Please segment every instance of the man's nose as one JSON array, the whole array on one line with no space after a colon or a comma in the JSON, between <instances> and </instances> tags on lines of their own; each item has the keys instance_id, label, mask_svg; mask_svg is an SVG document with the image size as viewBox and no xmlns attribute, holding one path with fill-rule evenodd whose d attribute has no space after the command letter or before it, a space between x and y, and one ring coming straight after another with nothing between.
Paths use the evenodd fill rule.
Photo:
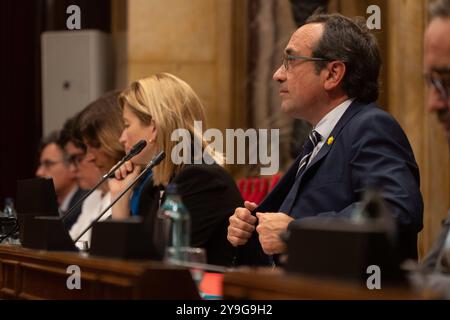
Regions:
<instances>
[{"instance_id":1,"label":"man's nose","mask_svg":"<svg viewBox=\"0 0 450 320\"><path fill-rule=\"evenodd\" d=\"M42 178L46 176L45 171L46 170L44 170L42 165L38 165L40 166L37 169L35 174L37 175L35 176Z\"/></svg>"},{"instance_id":2,"label":"man's nose","mask_svg":"<svg viewBox=\"0 0 450 320\"><path fill-rule=\"evenodd\" d=\"M71 162L69 164L69 168L72 173L76 174L78 171L78 166L74 164L76 163Z\"/></svg>"},{"instance_id":3,"label":"man's nose","mask_svg":"<svg viewBox=\"0 0 450 320\"><path fill-rule=\"evenodd\" d=\"M436 112L443 109L448 108L449 108L449 101L445 101L443 98L435 88L430 88L428 94L427 108L429 112Z\"/></svg>"},{"instance_id":4,"label":"man's nose","mask_svg":"<svg viewBox=\"0 0 450 320\"><path fill-rule=\"evenodd\" d=\"M285 66L280 66L275 72L273 75L273 80L280 82L282 82L286 80L286 73L284 67Z\"/></svg>"}]
</instances>

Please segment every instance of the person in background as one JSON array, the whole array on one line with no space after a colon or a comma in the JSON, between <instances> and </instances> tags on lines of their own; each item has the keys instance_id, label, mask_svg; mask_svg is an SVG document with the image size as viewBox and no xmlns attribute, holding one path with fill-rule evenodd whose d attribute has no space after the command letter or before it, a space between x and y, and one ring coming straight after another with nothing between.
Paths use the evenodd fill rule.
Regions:
<instances>
[{"instance_id":1,"label":"person in background","mask_svg":"<svg viewBox=\"0 0 450 320\"><path fill-rule=\"evenodd\" d=\"M140 184L113 207L113 217L117 219L126 218L132 215L142 215L153 225L159 206L164 200L164 191L169 183L175 183L182 200L191 216L191 246L205 248L208 264L231 266L234 253L233 249L226 239L227 222L235 207L244 203L233 179L220 165L223 161L223 156L208 148L202 132L197 132L194 128L194 121L201 121L203 130L207 128L205 112L202 104L196 94L188 84L175 76L167 73L159 73L135 82L121 93L119 100L123 113L124 128L119 140L128 152L135 143L142 139L148 142L142 152L127 162L116 171L116 179L110 180L110 188L113 195L120 191L140 173L143 167L160 151L164 151L166 155L165 159L153 169L153 177L144 177ZM178 129L187 131L191 138L191 152L196 144L201 150L201 154L210 159L205 163L205 158L197 159L199 163L195 165L193 155L187 155L188 161L177 161L181 159L172 159L172 152L179 141L172 141L171 136Z\"/></svg>"},{"instance_id":2,"label":"person in background","mask_svg":"<svg viewBox=\"0 0 450 320\"><path fill-rule=\"evenodd\" d=\"M92 161L87 161L86 156L86 147L77 129L77 122L81 112L66 121L61 131L58 143L65 151L67 155L69 163L72 167L75 173L78 186L83 189L88 190L94 187L101 178L101 174L99 170ZM94 212L98 212L98 209L94 209L101 203L102 190L96 190L80 204L81 212L78 217L74 214L69 214L65 220L65 224L71 226L67 229L70 231L71 229L78 230L80 226L84 226L87 224L84 222L85 218ZM77 225L78 218L80 221ZM74 236L76 236L76 232L74 232Z\"/></svg>"},{"instance_id":3,"label":"person in background","mask_svg":"<svg viewBox=\"0 0 450 320\"><path fill-rule=\"evenodd\" d=\"M95 186L101 177L100 171L94 163L93 161L86 161L86 152L87 148L85 144L83 143L82 138L78 129L78 122L82 112L81 112L66 121L61 131L58 143L62 147L63 147L68 158L69 164L73 166L79 187L86 190L90 189Z\"/></svg>"},{"instance_id":4,"label":"person in background","mask_svg":"<svg viewBox=\"0 0 450 320\"><path fill-rule=\"evenodd\" d=\"M398 260L417 259L417 235L422 227L423 204L420 189L419 169L407 137L395 119L376 105L381 59L375 37L368 31L364 21L355 21L338 14L313 14L305 24L294 32L285 50L281 65L272 78L280 84L281 110L295 118L304 119L313 126L302 152L278 184L258 207L253 203L245 202L245 208L237 208L230 220L228 235L229 242L240 249L239 256L245 264L269 264L277 261L278 255L286 253L287 247L279 236L287 230L290 223L295 224L308 217L324 218L329 217L351 218L360 204L365 191L373 188L379 190L398 226Z\"/></svg>"},{"instance_id":5,"label":"person in background","mask_svg":"<svg viewBox=\"0 0 450 320\"><path fill-rule=\"evenodd\" d=\"M424 70L425 78L429 88L428 93L427 108L430 113L435 113L440 124L441 124L447 138L449 147L450 147L450 32L450 0L439 0L430 4L430 21L425 33L424 40ZM442 295L445 299L450 299L450 209L447 216L443 223L442 229L429 252L421 262L412 278L416 285L420 287L428 287Z\"/></svg>"},{"instance_id":6,"label":"person in background","mask_svg":"<svg viewBox=\"0 0 450 320\"><path fill-rule=\"evenodd\" d=\"M86 191L78 187L76 180L76 174L73 167L71 167L64 149L59 145L59 132L53 132L42 140L40 148L40 159L39 166L36 172L36 177L47 178L52 178L53 180L59 206L59 212L61 216L70 208L81 198L82 198ZM67 220L65 225L69 229L73 224L81 212L81 208L79 208L73 212L73 220Z\"/></svg>"},{"instance_id":7,"label":"person in background","mask_svg":"<svg viewBox=\"0 0 450 320\"><path fill-rule=\"evenodd\" d=\"M72 132L72 141L76 141L76 145L83 146L81 149L85 149L85 153L72 154L78 156L73 160L78 162L78 173L81 183L85 184L91 188L100 180L102 175L109 172L113 165L119 161L124 155L124 150L122 145L118 142L123 126L120 107L118 103L118 92L109 92L99 98L84 108L76 118ZM79 236L90 223L97 218L100 213L111 203L111 196L107 182L104 182L91 196L86 199L82 209L82 213L77 222L70 230L70 234L73 239ZM79 240L90 242L91 236L90 230ZM100 220L101 221L108 219L113 211L109 210Z\"/></svg>"}]
</instances>

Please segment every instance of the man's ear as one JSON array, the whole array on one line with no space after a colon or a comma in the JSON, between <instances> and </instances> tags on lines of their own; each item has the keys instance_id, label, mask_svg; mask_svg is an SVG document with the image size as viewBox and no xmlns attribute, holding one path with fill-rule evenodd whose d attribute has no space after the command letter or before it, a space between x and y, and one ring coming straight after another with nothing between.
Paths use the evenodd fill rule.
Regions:
<instances>
[{"instance_id":1,"label":"man's ear","mask_svg":"<svg viewBox=\"0 0 450 320\"><path fill-rule=\"evenodd\" d=\"M344 76L346 72L346 66L344 62L340 61L333 61L329 63L328 64L326 68L326 76L324 84L324 89L327 90L332 90L340 86L342 82Z\"/></svg>"}]
</instances>

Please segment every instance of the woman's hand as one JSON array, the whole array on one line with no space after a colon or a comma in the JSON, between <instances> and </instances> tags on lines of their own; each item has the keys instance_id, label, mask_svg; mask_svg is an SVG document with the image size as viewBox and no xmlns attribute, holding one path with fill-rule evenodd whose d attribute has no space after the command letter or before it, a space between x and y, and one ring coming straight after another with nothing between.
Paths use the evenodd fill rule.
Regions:
<instances>
[{"instance_id":1,"label":"woman's hand","mask_svg":"<svg viewBox=\"0 0 450 320\"><path fill-rule=\"evenodd\" d=\"M126 186L138 176L142 167L134 165L131 161L127 161L114 172L114 178L108 180L109 188L112 196L117 195L126 188Z\"/></svg>"},{"instance_id":2,"label":"woman's hand","mask_svg":"<svg viewBox=\"0 0 450 320\"><path fill-rule=\"evenodd\" d=\"M134 165L131 161L127 161L115 171L114 178L108 180L108 183L111 194L111 200L115 199L140 173L142 168L140 166ZM115 219L125 218L129 217L130 213L130 200L132 189L130 189L112 208L112 217Z\"/></svg>"}]
</instances>

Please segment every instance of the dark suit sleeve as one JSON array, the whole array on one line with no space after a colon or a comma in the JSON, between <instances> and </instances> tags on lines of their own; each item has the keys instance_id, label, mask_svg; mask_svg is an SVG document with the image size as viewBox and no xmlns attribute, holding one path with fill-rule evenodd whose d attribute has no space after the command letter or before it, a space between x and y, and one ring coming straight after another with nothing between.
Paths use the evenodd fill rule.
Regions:
<instances>
[{"instance_id":1,"label":"dark suit sleeve","mask_svg":"<svg viewBox=\"0 0 450 320\"><path fill-rule=\"evenodd\" d=\"M191 215L191 245L193 246L206 248L209 263L225 265L231 265L234 254L233 248L226 238L229 217L234 213L235 208L243 205L243 201L235 183L229 174L217 165L210 166L206 165L193 165L185 168L176 176L173 182L177 184L179 192L184 203Z\"/></svg>"},{"instance_id":2,"label":"dark suit sleeve","mask_svg":"<svg viewBox=\"0 0 450 320\"><path fill-rule=\"evenodd\" d=\"M434 242L432 247L419 266L419 270L423 272L441 271L442 265L443 252L446 240L449 235L450 229L450 212L449 210L447 218L444 222L444 224L440 233L436 240Z\"/></svg>"},{"instance_id":3,"label":"dark suit sleeve","mask_svg":"<svg viewBox=\"0 0 450 320\"><path fill-rule=\"evenodd\" d=\"M352 188L355 198L359 198L370 187L381 189L383 199L389 204L395 219L401 225L409 227L417 232L421 230L422 224L423 203L420 191L420 181L418 168L412 151L407 139L399 125L386 113L372 115L365 121L357 122L356 126L347 132L348 137L343 138L351 141L349 165L351 169ZM356 204L354 203L337 214L349 217ZM330 213L325 213L321 215L330 215Z\"/></svg>"},{"instance_id":4,"label":"dark suit sleeve","mask_svg":"<svg viewBox=\"0 0 450 320\"><path fill-rule=\"evenodd\" d=\"M401 242L414 243L414 238L422 228L423 201L420 191L420 181L418 168L411 148L407 139L401 128L391 116L384 113L367 113L362 116L367 118L355 121L351 128L343 133L343 139L348 142L347 147L349 151L348 165L350 166L353 199L360 199L366 190L371 187L381 190L381 195L388 205L399 227ZM323 212L317 216L343 216L350 217L359 202L355 202L338 212ZM405 254L409 256L414 254Z\"/></svg>"}]
</instances>

